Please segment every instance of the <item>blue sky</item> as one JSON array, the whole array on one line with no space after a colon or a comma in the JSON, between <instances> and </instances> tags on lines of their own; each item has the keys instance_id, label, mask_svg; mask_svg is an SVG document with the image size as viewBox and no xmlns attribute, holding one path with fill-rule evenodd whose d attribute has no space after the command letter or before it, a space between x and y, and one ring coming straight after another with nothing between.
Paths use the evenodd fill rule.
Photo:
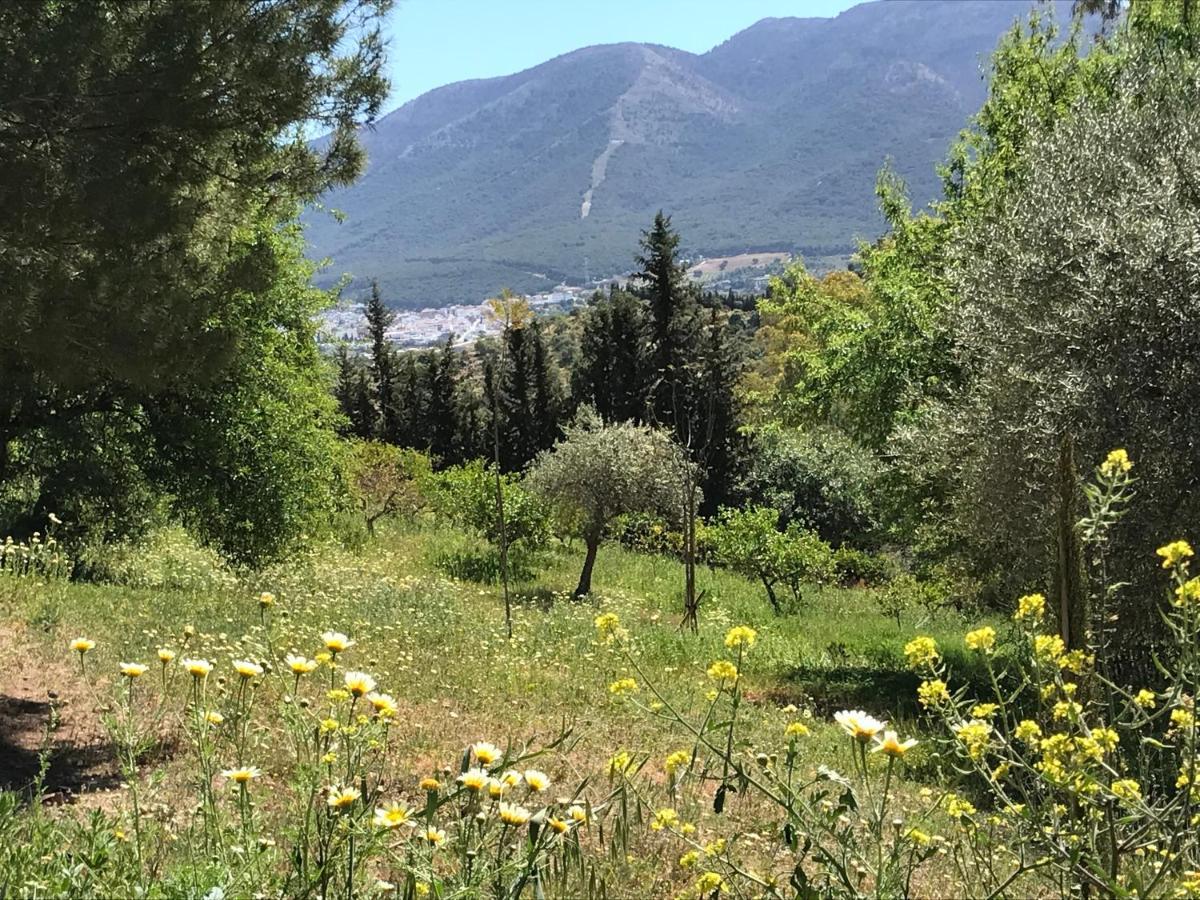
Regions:
<instances>
[{"instance_id":1,"label":"blue sky","mask_svg":"<svg viewBox=\"0 0 1200 900\"><path fill-rule=\"evenodd\" d=\"M389 19L389 72L393 90L386 107L388 111L432 88L460 80L510 74L587 45L628 41L660 43L695 52L705 51L766 16L833 16L860 0L399 0Z\"/></svg>"}]
</instances>

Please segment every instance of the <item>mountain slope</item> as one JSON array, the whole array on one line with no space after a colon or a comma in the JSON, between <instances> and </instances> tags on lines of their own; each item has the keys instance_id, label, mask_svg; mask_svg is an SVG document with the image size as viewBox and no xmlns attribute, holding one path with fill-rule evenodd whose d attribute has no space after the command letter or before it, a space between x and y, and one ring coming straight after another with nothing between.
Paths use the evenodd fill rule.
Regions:
<instances>
[{"instance_id":1,"label":"mountain slope","mask_svg":"<svg viewBox=\"0 0 1200 900\"><path fill-rule=\"evenodd\" d=\"M884 0L854 7L833 19L765 19L701 56L657 45L623 44L587 47L512 76L458 83L429 92L387 116L363 136L370 160L361 182L330 197L326 204L348 214L340 225L329 214L307 214L312 255L333 258L327 278L350 272L360 284L377 277L391 303L413 306L477 301L503 284L527 292L629 268L638 233L660 206L673 214L688 250L710 254L785 248L813 256L841 255L882 229L872 193L876 173L888 157L909 182L915 202L925 202L937 193L934 164L986 95L981 65L1003 31L1030 8L1029 0Z\"/></svg>"}]
</instances>

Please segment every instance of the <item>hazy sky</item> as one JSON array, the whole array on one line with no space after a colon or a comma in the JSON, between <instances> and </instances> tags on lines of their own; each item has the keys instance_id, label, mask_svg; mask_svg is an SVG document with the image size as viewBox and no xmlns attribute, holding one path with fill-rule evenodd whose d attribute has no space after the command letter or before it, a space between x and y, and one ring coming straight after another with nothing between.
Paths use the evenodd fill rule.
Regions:
<instances>
[{"instance_id":1,"label":"hazy sky","mask_svg":"<svg viewBox=\"0 0 1200 900\"><path fill-rule=\"evenodd\" d=\"M658 43L702 53L762 18L790 16L833 16L860 0L399 0L389 19L389 72L393 89L386 108L390 110L432 88L460 80L510 74L587 45L627 41Z\"/></svg>"}]
</instances>

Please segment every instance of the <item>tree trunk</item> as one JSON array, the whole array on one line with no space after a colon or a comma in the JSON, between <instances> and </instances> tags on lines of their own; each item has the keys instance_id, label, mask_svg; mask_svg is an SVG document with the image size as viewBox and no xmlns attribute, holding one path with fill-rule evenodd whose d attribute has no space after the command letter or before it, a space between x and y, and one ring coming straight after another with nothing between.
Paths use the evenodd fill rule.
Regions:
<instances>
[{"instance_id":1,"label":"tree trunk","mask_svg":"<svg viewBox=\"0 0 1200 900\"><path fill-rule=\"evenodd\" d=\"M764 577L761 579L766 591L773 610L776 615L782 615L782 610L775 592L773 584Z\"/></svg>"},{"instance_id":2,"label":"tree trunk","mask_svg":"<svg viewBox=\"0 0 1200 900\"><path fill-rule=\"evenodd\" d=\"M573 598L577 600L587 596L591 591L592 574L597 554L599 543L599 539L586 538L586 554L584 564L578 584L573 593Z\"/></svg>"}]
</instances>

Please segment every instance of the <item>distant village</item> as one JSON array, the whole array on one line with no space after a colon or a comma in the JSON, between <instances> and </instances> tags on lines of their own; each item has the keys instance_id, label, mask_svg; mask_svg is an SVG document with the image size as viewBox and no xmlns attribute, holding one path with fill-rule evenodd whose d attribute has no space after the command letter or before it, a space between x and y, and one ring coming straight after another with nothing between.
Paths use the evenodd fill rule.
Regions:
<instances>
[{"instance_id":1,"label":"distant village","mask_svg":"<svg viewBox=\"0 0 1200 900\"><path fill-rule=\"evenodd\" d=\"M396 309L392 326L387 333L389 340L399 348L419 348L440 344L452 335L456 344L470 344L487 335L499 333L502 325L491 318L486 300L474 305L457 305L417 309ZM770 276L780 271L789 258L788 253L765 253L716 258L696 257L689 262L688 276L707 290L720 292L731 291L741 294L764 294ZM593 281L586 286L559 285L550 291L524 296L536 314L543 315L562 314L585 304L598 291L607 292L612 285L623 286L631 276L627 274ZM319 339L323 344L347 343L352 347L365 348L366 334L365 304L347 301L320 314L321 331Z\"/></svg>"}]
</instances>

